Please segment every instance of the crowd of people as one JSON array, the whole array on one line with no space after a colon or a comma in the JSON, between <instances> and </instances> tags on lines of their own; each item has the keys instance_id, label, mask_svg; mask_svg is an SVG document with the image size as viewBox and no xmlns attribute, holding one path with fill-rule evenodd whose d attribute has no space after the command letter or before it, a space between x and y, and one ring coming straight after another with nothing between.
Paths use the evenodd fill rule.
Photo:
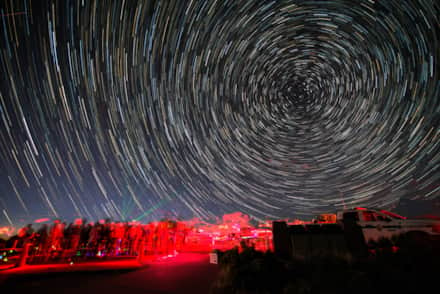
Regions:
<instances>
[{"instance_id":1,"label":"crowd of people","mask_svg":"<svg viewBox=\"0 0 440 294\"><path fill-rule=\"evenodd\" d=\"M50 227L48 224L41 224L37 230L30 224L18 230L17 235L8 240L7 248L24 248L28 243L31 250L30 255L38 256L42 256L47 259L63 254L67 254L79 256L136 256L147 253L154 254L169 253L181 249L185 242L185 237L189 230L184 224L169 220L146 224L142 224L135 222L112 222L109 220L105 220L94 223L88 223L84 220L78 219L69 224L56 219Z\"/></svg>"}]
</instances>

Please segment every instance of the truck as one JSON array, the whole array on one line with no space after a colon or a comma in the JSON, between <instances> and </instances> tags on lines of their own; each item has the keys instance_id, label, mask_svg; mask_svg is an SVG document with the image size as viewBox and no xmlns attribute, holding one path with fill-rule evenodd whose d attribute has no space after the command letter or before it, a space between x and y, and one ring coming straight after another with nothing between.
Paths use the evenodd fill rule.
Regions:
<instances>
[{"instance_id":1,"label":"truck","mask_svg":"<svg viewBox=\"0 0 440 294\"><path fill-rule=\"evenodd\" d=\"M409 219L386 210L367 209L367 208L358 207L353 209L341 211L337 213L337 222L344 226L350 223L354 223L358 225L362 231L366 242L377 241L384 238L386 239L390 239L396 236L406 234L414 238L429 240L436 240L440 239L440 219Z\"/></svg>"},{"instance_id":2,"label":"truck","mask_svg":"<svg viewBox=\"0 0 440 294\"><path fill-rule=\"evenodd\" d=\"M440 219L429 218L419 219L410 219L388 211L380 209L354 208L337 212L335 217L324 217L321 222L291 225L284 221L275 221L272 226L274 251L281 256L287 256L304 258L319 255L327 255L361 257L370 254L367 252L375 252L377 248L381 250L389 245L392 250L398 249L393 242L378 242L386 239L391 240L395 237L401 235L412 244L418 245L416 247L430 246L434 244L440 245Z\"/></svg>"}]
</instances>

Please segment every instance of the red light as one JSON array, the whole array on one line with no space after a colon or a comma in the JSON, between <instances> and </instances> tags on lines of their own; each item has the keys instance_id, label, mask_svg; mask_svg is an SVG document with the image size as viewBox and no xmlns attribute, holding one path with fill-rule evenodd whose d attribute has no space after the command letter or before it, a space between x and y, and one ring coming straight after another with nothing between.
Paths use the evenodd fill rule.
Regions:
<instances>
[{"instance_id":1,"label":"red light","mask_svg":"<svg viewBox=\"0 0 440 294\"><path fill-rule=\"evenodd\" d=\"M34 220L34 223L41 223L46 222L50 220L49 218L42 218Z\"/></svg>"},{"instance_id":2,"label":"red light","mask_svg":"<svg viewBox=\"0 0 440 294\"><path fill-rule=\"evenodd\" d=\"M360 207L356 207L355 210L366 210L366 208Z\"/></svg>"}]
</instances>

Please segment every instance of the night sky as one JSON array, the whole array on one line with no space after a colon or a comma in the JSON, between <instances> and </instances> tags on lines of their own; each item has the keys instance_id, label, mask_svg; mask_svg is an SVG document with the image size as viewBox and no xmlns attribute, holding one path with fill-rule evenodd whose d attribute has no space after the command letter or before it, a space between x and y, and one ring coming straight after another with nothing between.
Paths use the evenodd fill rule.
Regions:
<instances>
[{"instance_id":1,"label":"night sky","mask_svg":"<svg viewBox=\"0 0 440 294\"><path fill-rule=\"evenodd\" d=\"M439 2L434 0L287 1L241 0L69 1L1 0L0 9L0 225L16 224L44 217L67 219L83 216L92 221L102 218L148 221L169 215L187 219L195 216L206 220L239 210L258 219L294 217L305 218L324 212L333 212L344 207L363 206L393 209L402 197L432 200L440 197L440 84L439 80L440 42Z\"/></svg>"}]
</instances>

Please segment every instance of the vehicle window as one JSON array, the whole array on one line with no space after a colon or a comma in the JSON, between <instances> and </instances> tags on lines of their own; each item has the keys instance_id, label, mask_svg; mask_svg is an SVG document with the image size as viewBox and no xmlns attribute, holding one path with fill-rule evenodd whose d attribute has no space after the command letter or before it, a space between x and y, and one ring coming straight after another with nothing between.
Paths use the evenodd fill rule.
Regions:
<instances>
[{"instance_id":1,"label":"vehicle window","mask_svg":"<svg viewBox=\"0 0 440 294\"><path fill-rule=\"evenodd\" d=\"M364 211L363 214L364 220L367 221L376 221L376 219L373 212L368 211Z\"/></svg>"},{"instance_id":2,"label":"vehicle window","mask_svg":"<svg viewBox=\"0 0 440 294\"><path fill-rule=\"evenodd\" d=\"M381 213L385 214L392 218L399 219L406 219L406 217L401 216L397 214L384 210L381 210Z\"/></svg>"},{"instance_id":3,"label":"vehicle window","mask_svg":"<svg viewBox=\"0 0 440 294\"><path fill-rule=\"evenodd\" d=\"M344 212L343 219L346 220L353 221L357 221L359 220L358 213L356 212L346 212L345 214Z\"/></svg>"},{"instance_id":4,"label":"vehicle window","mask_svg":"<svg viewBox=\"0 0 440 294\"><path fill-rule=\"evenodd\" d=\"M375 217L377 221L391 221L391 219L385 216L375 213L374 216Z\"/></svg>"}]
</instances>

